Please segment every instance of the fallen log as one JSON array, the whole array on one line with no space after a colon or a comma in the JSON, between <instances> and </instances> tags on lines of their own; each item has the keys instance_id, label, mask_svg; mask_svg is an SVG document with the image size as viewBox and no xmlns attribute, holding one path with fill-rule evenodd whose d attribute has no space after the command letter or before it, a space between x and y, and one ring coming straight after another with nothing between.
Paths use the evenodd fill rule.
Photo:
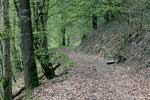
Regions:
<instances>
[{"instance_id":1,"label":"fallen log","mask_svg":"<svg viewBox=\"0 0 150 100\"><path fill-rule=\"evenodd\" d=\"M17 99L15 98L21 98L25 96L25 86L23 87L18 91L12 95L12 99L19 100L21 99ZM42 75L38 78L41 80L44 76L45 75ZM20 96L20 95L21 95L22 96ZM19 96L19 97L18 97L18 96Z\"/></svg>"},{"instance_id":2,"label":"fallen log","mask_svg":"<svg viewBox=\"0 0 150 100\"><path fill-rule=\"evenodd\" d=\"M116 62L113 60L109 61L108 60L106 64L108 65L113 64Z\"/></svg>"},{"instance_id":3,"label":"fallen log","mask_svg":"<svg viewBox=\"0 0 150 100\"><path fill-rule=\"evenodd\" d=\"M13 100L22 100L25 96L25 92L22 93Z\"/></svg>"},{"instance_id":4,"label":"fallen log","mask_svg":"<svg viewBox=\"0 0 150 100\"><path fill-rule=\"evenodd\" d=\"M14 99L18 97L18 98L23 98L25 96L25 86L21 88L21 89L12 95L12 99ZM53 70L56 70L61 65L59 63L54 66ZM39 80L41 80L44 77L44 74L39 77ZM20 99L16 99L16 100L20 100ZM20 97L19 95L21 95ZM22 95L22 94L24 94ZM18 96L19 96L19 97Z\"/></svg>"},{"instance_id":5,"label":"fallen log","mask_svg":"<svg viewBox=\"0 0 150 100\"><path fill-rule=\"evenodd\" d=\"M21 89L12 95L12 99L14 99L18 96L24 92L25 88L26 87L22 87Z\"/></svg>"}]
</instances>

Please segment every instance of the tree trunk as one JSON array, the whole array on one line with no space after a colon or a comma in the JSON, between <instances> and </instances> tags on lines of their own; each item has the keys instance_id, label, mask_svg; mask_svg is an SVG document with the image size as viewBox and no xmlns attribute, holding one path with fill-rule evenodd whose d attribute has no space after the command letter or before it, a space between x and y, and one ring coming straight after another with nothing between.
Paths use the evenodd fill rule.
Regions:
<instances>
[{"instance_id":1,"label":"tree trunk","mask_svg":"<svg viewBox=\"0 0 150 100\"><path fill-rule=\"evenodd\" d=\"M34 18L35 18L34 23L35 31L39 32L38 33L35 39L34 38L35 42L35 49L39 52L36 55L37 58L40 62L44 72L45 77L48 79L50 79L54 77L55 75L55 73L51 63L49 61L49 57L48 44L48 40L46 31L46 27L48 18L48 14L49 2L48 0L45 0L45 3L44 1L42 2L38 1L40 2L33 2L33 6ZM44 10L47 13L43 13ZM43 52L45 53L42 53Z\"/></svg>"},{"instance_id":2,"label":"tree trunk","mask_svg":"<svg viewBox=\"0 0 150 100\"><path fill-rule=\"evenodd\" d=\"M98 25L97 24L97 17L94 13L92 17L93 29L96 30L97 30Z\"/></svg>"},{"instance_id":3,"label":"tree trunk","mask_svg":"<svg viewBox=\"0 0 150 100\"><path fill-rule=\"evenodd\" d=\"M19 0L19 12L20 18L21 30L22 46L22 54L23 60L24 74L25 88L28 89L32 89L37 86L39 85L39 83L37 71L35 60L34 53L33 40L32 31L31 14L30 8L30 4L29 0Z\"/></svg>"},{"instance_id":4,"label":"tree trunk","mask_svg":"<svg viewBox=\"0 0 150 100\"><path fill-rule=\"evenodd\" d=\"M114 15L112 13L112 9L111 11L110 9L106 11L104 15L104 19L106 20L106 24L107 24L113 20ZM112 6L112 0L107 0L107 2L108 6Z\"/></svg>"},{"instance_id":5,"label":"tree trunk","mask_svg":"<svg viewBox=\"0 0 150 100\"><path fill-rule=\"evenodd\" d=\"M111 20L112 22L112 13L109 9L104 15L104 19L105 19L107 25Z\"/></svg>"},{"instance_id":6,"label":"tree trunk","mask_svg":"<svg viewBox=\"0 0 150 100\"><path fill-rule=\"evenodd\" d=\"M14 5L17 13L18 18L19 17L19 13L18 2L17 0L13 0Z\"/></svg>"},{"instance_id":7,"label":"tree trunk","mask_svg":"<svg viewBox=\"0 0 150 100\"><path fill-rule=\"evenodd\" d=\"M3 58L3 49L2 40L0 40L0 54L1 52L0 56L0 60L1 70L1 74L3 77L3 71L4 73L3 68L3 60L2 62Z\"/></svg>"},{"instance_id":8,"label":"tree trunk","mask_svg":"<svg viewBox=\"0 0 150 100\"><path fill-rule=\"evenodd\" d=\"M68 36L67 41L67 45L69 48L70 44L70 39L71 41L70 36Z\"/></svg>"},{"instance_id":9,"label":"tree trunk","mask_svg":"<svg viewBox=\"0 0 150 100\"><path fill-rule=\"evenodd\" d=\"M65 27L62 27L62 46L66 46L66 38L65 40L66 31Z\"/></svg>"},{"instance_id":10,"label":"tree trunk","mask_svg":"<svg viewBox=\"0 0 150 100\"><path fill-rule=\"evenodd\" d=\"M2 0L2 6L3 22L4 32L5 36L4 39L3 54L3 59L4 75L4 80L3 84L4 94L4 100L11 100L12 96L12 90L11 75L12 75L11 72L12 72L11 69L10 54L10 33L9 35L10 31L10 27L9 16L9 0Z\"/></svg>"},{"instance_id":11,"label":"tree trunk","mask_svg":"<svg viewBox=\"0 0 150 100\"><path fill-rule=\"evenodd\" d=\"M12 60L13 64L11 65L15 66L15 70L18 72L22 72L23 68L22 67L22 63L20 62L22 62L20 58L21 58L19 54L20 52L17 48L16 44L17 46L16 42L17 44L16 37L16 27L17 23L16 25L17 19L16 21L16 16L14 16L13 27L13 32L12 30L14 38L11 39L12 44L11 47L11 53L13 61ZM18 16L18 18L19 18L19 17Z\"/></svg>"}]
</instances>

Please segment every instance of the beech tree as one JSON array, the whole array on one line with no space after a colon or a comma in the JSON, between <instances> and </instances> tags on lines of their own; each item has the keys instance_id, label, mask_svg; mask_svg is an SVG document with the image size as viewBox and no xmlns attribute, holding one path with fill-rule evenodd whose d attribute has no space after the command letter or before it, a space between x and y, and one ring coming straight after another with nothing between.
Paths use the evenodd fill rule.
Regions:
<instances>
[{"instance_id":1,"label":"beech tree","mask_svg":"<svg viewBox=\"0 0 150 100\"><path fill-rule=\"evenodd\" d=\"M11 75L12 77L11 72L12 72L11 69L10 54L10 29L9 14L9 0L2 0L2 11L3 27L3 33L4 31L3 36L3 61L4 73L3 77L4 77L3 87L4 93L4 98L2 99L7 100L11 100L12 96L12 90Z\"/></svg>"},{"instance_id":2,"label":"beech tree","mask_svg":"<svg viewBox=\"0 0 150 100\"><path fill-rule=\"evenodd\" d=\"M25 85L26 89L31 89L39 85L39 83L37 71L35 60L34 50L33 43L32 29L31 16L30 3L29 1L31 0L21 0L17 1L19 2L19 11L20 19L21 31L21 35L22 43L21 41L22 47L22 52L24 72L24 77Z\"/></svg>"}]
</instances>

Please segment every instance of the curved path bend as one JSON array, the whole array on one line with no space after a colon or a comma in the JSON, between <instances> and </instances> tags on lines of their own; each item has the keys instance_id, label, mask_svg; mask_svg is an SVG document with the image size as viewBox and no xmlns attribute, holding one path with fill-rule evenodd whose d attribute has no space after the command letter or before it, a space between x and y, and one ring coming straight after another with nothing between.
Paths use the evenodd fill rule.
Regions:
<instances>
[{"instance_id":1,"label":"curved path bend","mask_svg":"<svg viewBox=\"0 0 150 100\"><path fill-rule=\"evenodd\" d=\"M65 49L63 50L59 50L62 52L68 54L71 59L77 63L77 67L76 67L69 71L69 75L67 79L60 81L52 82L54 81L48 81L33 92L33 96L32 100L150 100L150 79L148 79L144 78L141 74L135 73L131 73L129 68L128 67L124 67L117 65L106 65L106 61L98 56L90 55L83 54L73 50ZM150 74L150 69L149 72Z\"/></svg>"}]
</instances>

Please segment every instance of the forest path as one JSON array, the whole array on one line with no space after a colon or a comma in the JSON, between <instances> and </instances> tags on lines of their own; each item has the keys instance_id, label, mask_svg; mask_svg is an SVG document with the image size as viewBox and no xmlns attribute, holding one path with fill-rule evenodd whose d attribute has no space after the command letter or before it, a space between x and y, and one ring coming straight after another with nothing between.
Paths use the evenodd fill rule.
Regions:
<instances>
[{"instance_id":1,"label":"forest path","mask_svg":"<svg viewBox=\"0 0 150 100\"><path fill-rule=\"evenodd\" d=\"M66 79L62 80L61 77L59 80L59 78L54 81L48 81L34 91L32 100L150 100L150 79L146 79L142 76L140 74L136 74L130 73L128 68L126 67L122 67L115 65L106 65L106 61L104 59L97 56L92 55L88 55L80 53L80 52L68 49L64 49L59 51L68 54L71 59L76 62L77 62L77 67L76 67L69 71L69 75Z\"/></svg>"}]
</instances>

